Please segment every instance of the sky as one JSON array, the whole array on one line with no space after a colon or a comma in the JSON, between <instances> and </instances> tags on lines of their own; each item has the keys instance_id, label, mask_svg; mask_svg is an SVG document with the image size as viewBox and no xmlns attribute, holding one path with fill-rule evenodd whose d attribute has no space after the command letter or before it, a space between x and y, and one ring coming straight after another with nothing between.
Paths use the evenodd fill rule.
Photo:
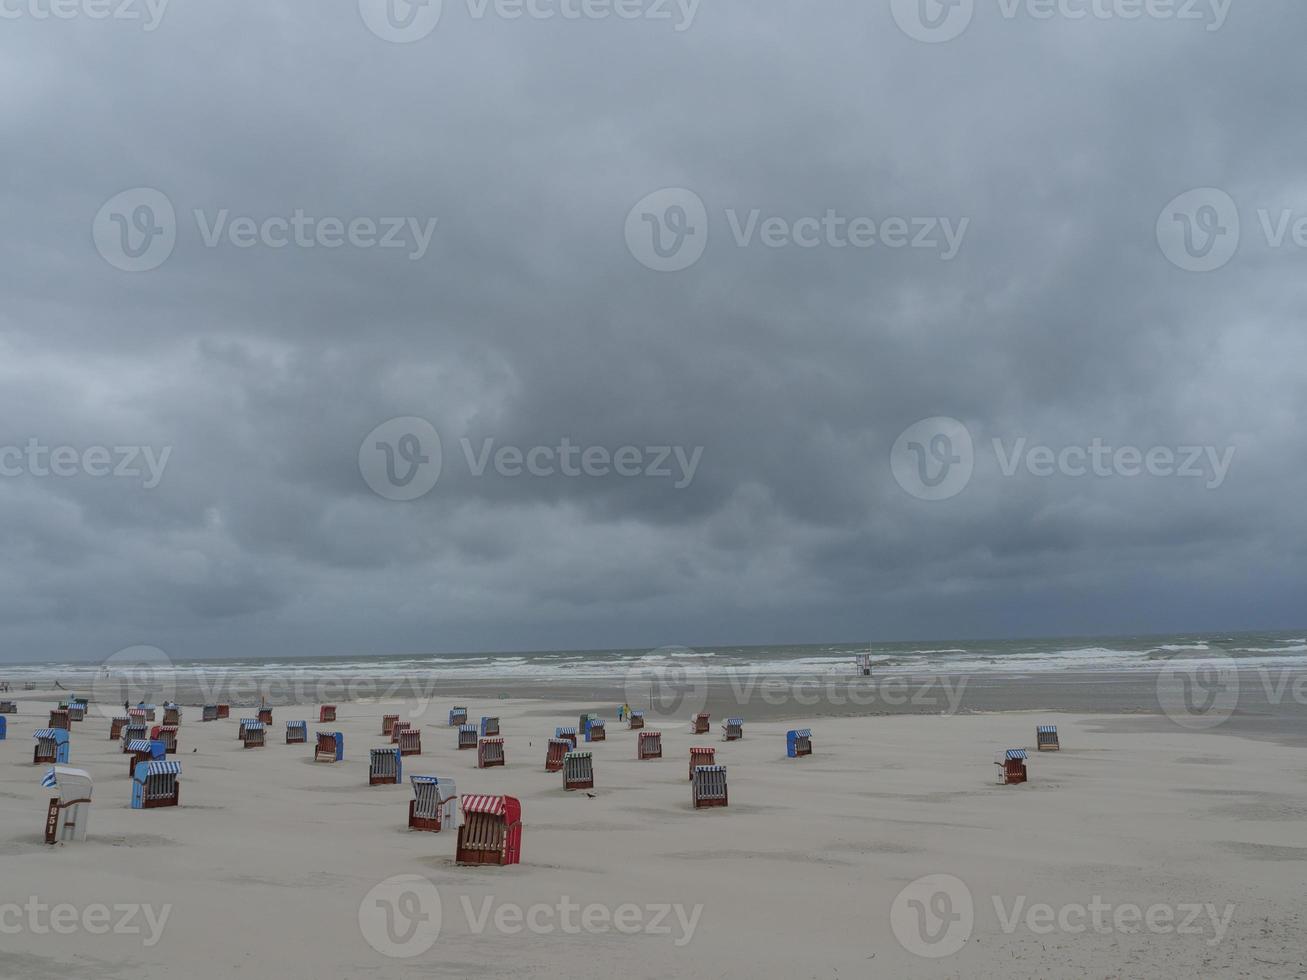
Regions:
<instances>
[{"instance_id":1,"label":"sky","mask_svg":"<svg viewBox=\"0 0 1307 980\"><path fill-rule=\"evenodd\" d=\"M0 11L0 116L5 150L0 327L0 660L100 660L129 645L154 644L175 658L847 641L1294 628L1304 624L1307 241L1305 6L1291 0L871 0L817 4L673 0L335 0L324 5L6 0Z\"/></svg>"}]
</instances>

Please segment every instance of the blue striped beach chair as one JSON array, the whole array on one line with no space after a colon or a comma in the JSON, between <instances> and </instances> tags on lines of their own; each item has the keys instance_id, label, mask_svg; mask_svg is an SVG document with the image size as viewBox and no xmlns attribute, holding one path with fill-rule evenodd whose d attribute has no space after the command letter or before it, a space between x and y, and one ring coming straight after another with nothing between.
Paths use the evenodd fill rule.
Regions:
<instances>
[{"instance_id":1,"label":"blue striped beach chair","mask_svg":"<svg viewBox=\"0 0 1307 980\"><path fill-rule=\"evenodd\" d=\"M999 768L998 784L1006 785L1025 783L1028 777L1026 761L1028 753L1023 749L1008 749L998 754L994 762Z\"/></svg>"},{"instance_id":2,"label":"blue striped beach chair","mask_svg":"<svg viewBox=\"0 0 1307 980\"><path fill-rule=\"evenodd\" d=\"M1057 727L1053 725L1038 725L1036 731L1038 751L1060 751L1060 744Z\"/></svg>"},{"instance_id":3,"label":"blue striped beach chair","mask_svg":"<svg viewBox=\"0 0 1307 980\"><path fill-rule=\"evenodd\" d=\"M307 743L307 724L306 720L294 720L286 722L286 727L285 738L286 744L298 744Z\"/></svg>"},{"instance_id":4,"label":"blue striped beach chair","mask_svg":"<svg viewBox=\"0 0 1307 980\"><path fill-rule=\"evenodd\" d=\"M402 780L402 758L398 748L375 748L370 751L369 785L400 784Z\"/></svg>"},{"instance_id":5,"label":"blue striped beach chair","mask_svg":"<svg viewBox=\"0 0 1307 980\"><path fill-rule=\"evenodd\" d=\"M576 748L578 743L578 729L571 727L557 727L554 738L567 740L573 748Z\"/></svg>"},{"instance_id":6,"label":"blue striped beach chair","mask_svg":"<svg viewBox=\"0 0 1307 980\"><path fill-rule=\"evenodd\" d=\"M564 758L563 768L564 790L592 789L594 785L592 754L587 751L582 752L569 752Z\"/></svg>"},{"instance_id":7,"label":"blue striped beach chair","mask_svg":"<svg viewBox=\"0 0 1307 980\"><path fill-rule=\"evenodd\" d=\"M812 734L811 729L796 729L787 732L787 757L794 758L806 756L812 754Z\"/></svg>"},{"instance_id":8,"label":"blue striped beach chair","mask_svg":"<svg viewBox=\"0 0 1307 980\"><path fill-rule=\"evenodd\" d=\"M444 830L456 830L460 825L459 797L454 780L428 775L409 776L415 798L410 801L408 826L410 830L437 832Z\"/></svg>"},{"instance_id":9,"label":"blue striped beach chair","mask_svg":"<svg viewBox=\"0 0 1307 980\"><path fill-rule=\"evenodd\" d=\"M692 801L695 809L707 807L724 807L728 805L727 773L725 765L700 765L695 768L692 779Z\"/></svg>"},{"instance_id":10,"label":"blue striped beach chair","mask_svg":"<svg viewBox=\"0 0 1307 980\"><path fill-rule=\"evenodd\" d=\"M739 740L743 738L743 718L739 717L731 717L726 720L722 727L724 741Z\"/></svg>"},{"instance_id":11,"label":"blue striped beach chair","mask_svg":"<svg viewBox=\"0 0 1307 980\"><path fill-rule=\"evenodd\" d=\"M130 755L128 770L129 776L133 775L139 763L147 761L158 761L166 759L167 749L165 743L159 740L133 739L126 743L125 749Z\"/></svg>"},{"instance_id":12,"label":"blue striped beach chair","mask_svg":"<svg viewBox=\"0 0 1307 980\"><path fill-rule=\"evenodd\" d=\"M587 722L584 732L585 742L606 741L606 723L604 718L592 717Z\"/></svg>"},{"instance_id":13,"label":"blue striped beach chair","mask_svg":"<svg viewBox=\"0 0 1307 980\"><path fill-rule=\"evenodd\" d=\"M457 748L461 750L466 749L476 749L479 737L478 726L471 724L465 723L459 726L457 734Z\"/></svg>"},{"instance_id":14,"label":"blue striped beach chair","mask_svg":"<svg viewBox=\"0 0 1307 980\"><path fill-rule=\"evenodd\" d=\"M66 729L45 728L34 731L33 737L35 742L33 764L65 764L69 762L70 747L69 740L69 733Z\"/></svg>"},{"instance_id":15,"label":"blue striped beach chair","mask_svg":"<svg viewBox=\"0 0 1307 980\"><path fill-rule=\"evenodd\" d=\"M173 806L179 805L179 777L183 769L178 761L164 761L138 762L133 775L131 805L132 809L142 809Z\"/></svg>"},{"instance_id":16,"label":"blue striped beach chair","mask_svg":"<svg viewBox=\"0 0 1307 980\"><path fill-rule=\"evenodd\" d=\"M5 740L7 737L7 719L0 717L0 740Z\"/></svg>"},{"instance_id":17,"label":"blue striped beach chair","mask_svg":"<svg viewBox=\"0 0 1307 980\"><path fill-rule=\"evenodd\" d=\"M343 734L339 732L327 732L317 731L316 738L315 762L329 762L327 763L342 761L344 756L344 741Z\"/></svg>"},{"instance_id":18,"label":"blue striped beach chair","mask_svg":"<svg viewBox=\"0 0 1307 980\"><path fill-rule=\"evenodd\" d=\"M121 737L123 741L123 753L127 752L127 743L131 741L147 739L148 732L145 724L133 721L121 729Z\"/></svg>"},{"instance_id":19,"label":"blue striped beach chair","mask_svg":"<svg viewBox=\"0 0 1307 980\"><path fill-rule=\"evenodd\" d=\"M467 723L467 716L468 710L466 706L455 706L450 709L448 717L448 727L462 726Z\"/></svg>"},{"instance_id":20,"label":"blue striped beach chair","mask_svg":"<svg viewBox=\"0 0 1307 980\"><path fill-rule=\"evenodd\" d=\"M495 716L482 716L480 720L480 737L497 736L500 734L500 719Z\"/></svg>"},{"instance_id":21,"label":"blue striped beach chair","mask_svg":"<svg viewBox=\"0 0 1307 980\"><path fill-rule=\"evenodd\" d=\"M628 718L628 729L641 729L645 727L644 711L632 709Z\"/></svg>"},{"instance_id":22,"label":"blue striped beach chair","mask_svg":"<svg viewBox=\"0 0 1307 980\"><path fill-rule=\"evenodd\" d=\"M218 719L218 706L215 704L208 704L203 706L202 711L202 722L210 722Z\"/></svg>"},{"instance_id":23,"label":"blue striped beach chair","mask_svg":"<svg viewBox=\"0 0 1307 980\"><path fill-rule=\"evenodd\" d=\"M243 721L241 728L243 748L265 747L265 724L260 721Z\"/></svg>"}]
</instances>

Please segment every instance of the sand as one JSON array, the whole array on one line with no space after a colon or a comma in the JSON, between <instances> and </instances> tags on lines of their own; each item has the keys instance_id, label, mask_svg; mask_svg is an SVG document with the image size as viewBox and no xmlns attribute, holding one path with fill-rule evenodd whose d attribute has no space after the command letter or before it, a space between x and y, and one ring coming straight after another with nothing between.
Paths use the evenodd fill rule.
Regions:
<instances>
[{"instance_id":1,"label":"sand","mask_svg":"<svg viewBox=\"0 0 1307 980\"><path fill-rule=\"evenodd\" d=\"M196 707L186 709L177 756L184 768L181 807L132 811L126 759L96 707L73 729L71 765L88 769L97 780L89 841L48 847L42 840L47 791L31 761L31 730L45 726L49 704L24 700L0 746L0 977L41 978L1307 977L1302 881L1307 868L1307 779L1301 749L1222 733L1171 729L1140 736L1134 718L1027 712L746 721L744 741L720 742L717 717L710 737L663 721L662 760L636 761L633 735L608 712L609 740L587 746L594 754L595 796L564 792L560 775L542 771L548 735L594 705L519 699L470 704L472 717L498 713L507 740L507 767L478 770L474 752L457 750L439 702L419 721L424 753L405 759L405 772L455 778L461 793L512 793L524 809L523 864L509 868L460 868L453 863L455 836L406 830L409 787L367 785L368 749L384 745L379 720L388 709L411 714L412 705L340 704L338 723L317 726L316 708L277 708L267 748L244 750L233 718L202 724ZM690 745L711 744L729 771L730 807L692 809L686 762ZM994 752L1011 746L1033 746L1036 722L1059 726L1062 752L1031 754L1029 783L1000 787ZM284 744L284 721L308 718L311 741L317 727L345 733L345 762L314 763L312 746ZM811 721L815 754L786 759L785 729ZM50 915L31 903L73 906L63 935L51 931ZM376 899L400 901L389 934ZM381 885L394 875L424 876L426 882ZM93 919L105 905L115 932Z\"/></svg>"}]
</instances>

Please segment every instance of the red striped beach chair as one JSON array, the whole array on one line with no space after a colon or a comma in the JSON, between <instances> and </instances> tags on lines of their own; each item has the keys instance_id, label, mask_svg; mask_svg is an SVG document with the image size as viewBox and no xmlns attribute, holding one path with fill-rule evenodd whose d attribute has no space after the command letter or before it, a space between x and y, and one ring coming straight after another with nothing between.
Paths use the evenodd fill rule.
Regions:
<instances>
[{"instance_id":1,"label":"red striped beach chair","mask_svg":"<svg viewBox=\"0 0 1307 980\"><path fill-rule=\"evenodd\" d=\"M152 704L143 704L138 704L138 709L144 712L144 719L146 722L153 723L156 721L156 706Z\"/></svg>"},{"instance_id":2,"label":"red striped beach chair","mask_svg":"<svg viewBox=\"0 0 1307 980\"><path fill-rule=\"evenodd\" d=\"M265 723L261 721L242 722L241 740L245 749L265 746Z\"/></svg>"},{"instance_id":3,"label":"red striped beach chair","mask_svg":"<svg viewBox=\"0 0 1307 980\"><path fill-rule=\"evenodd\" d=\"M419 729L406 727L398 733L397 743L401 756L421 755L421 733Z\"/></svg>"},{"instance_id":4,"label":"red striped beach chair","mask_svg":"<svg viewBox=\"0 0 1307 980\"><path fill-rule=\"evenodd\" d=\"M571 748L571 743L564 739L551 738L548 742L545 768L546 772L562 771L564 758Z\"/></svg>"},{"instance_id":5,"label":"red striped beach chair","mask_svg":"<svg viewBox=\"0 0 1307 980\"><path fill-rule=\"evenodd\" d=\"M287 744L302 744L307 743L307 724L305 720L292 720L286 722L285 740Z\"/></svg>"},{"instance_id":6,"label":"red striped beach chair","mask_svg":"<svg viewBox=\"0 0 1307 980\"><path fill-rule=\"evenodd\" d=\"M659 731L646 730L640 732L637 738L637 760L656 759L662 758L661 735Z\"/></svg>"},{"instance_id":7,"label":"red striped beach chair","mask_svg":"<svg viewBox=\"0 0 1307 980\"><path fill-rule=\"evenodd\" d=\"M316 735L315 761L329 763L343 761L344 743L343 734L339 732L324 732L318 731Z\"/></svg>"},{"instance_id":8,"label":"red striped beach chair","mask_svg":"<svg viewBox=\"0 0 1307 980\"><path fill-rule=\"evenodd\" d=\"M628 729L641 729L645 727L644 712L641 710L632 710L628 718Z\"/></svg>"},{"instance_id":9,"label":"red striped beach chair","mask_svg":"<svg viewBox=\"0 0 1307 980\"><path fill-rule=\"evenodd\" d=\"M181 773L181 763L174 761L161 760L138 763L133 774L131 805L132 809L144 809L162 807L178 806L180 794L179 785L179 777Z\"/></svg>"},{"instance_id":10,"label":"red striped beach chair","mask_svg":"<svg viewBox=\"0 0 1307 980\"><path fill-rule=\"evenodd\" d=\"M699 766L709 766L715 764L715 747L691 747L689 755L688 779L693 780L695 768Z\"/></svg>"},{"instance_id":11,"label":"red striped beach chair","mask_svg":"<svg viewBox=\"0 0 1307 980\"><path fill-rule=\"evenodd\" d=\"M70 731L71 727L70 715L68 709L51 709L49 716L49 727L53 729L58 729Z\"/></svg>"},{"instance_id":12,"label":"red striped beach chair","mask_svg":"<svg viewBox=\"0 0 1307 980\"><path fill-rule=\"evenodd\" d=\"M457 734L457 748L461 750L466 749L476 749L479 737L477 726L470 724L464 724L459 726Z\"/></svg>"},{"instance_id":13,"label":"red striped beach chair","mask_svg":"<svg viewBox=\"0 0 1307 980\"><path fill-rule=\"evenodd\" d=\"M692 778L692 801L695 809L707 807L724 807L728 805L728 799L726 765L703 765L695 768Z\"/></svg>"},{"instance_id":14,"label":"red striped beach chair","mask_svg":"<svg viewBox=\"0 0 1307 980\"><path fill-rule=\"evenodd\" d=\"M402 758L397 748L375 748L370 751L369 785L400 784L402 780Z\"/></svg>"},{"instance_id":15,"label":"red striped beach chair","mask_svg":"<svg viewBox=\"0 0 1307 980\"><path fill-rule=\"evenodd\" d=\"M463 823L459 829L456 847L456 862L461 865L510 865L519 863L521 858L521 804L516 798L506 796L464 795L462 799Z\"/></svg>"},{"instance_id":16,"label":"red striped beach chair","mask_svg":"<svg viewBox=\"0 0 1307 980\"><path fill-rule=\"evenodd\" d=\"M408 829L413 830L435 832L446 830L456 830L460 824L458 798L455 782L451 779L420 775L409 777L415 798L409 802Z\"/></svg>"},{"instance_id":17,"label":"red striped beach chair","mask_svg":"<svg viewBox=\"0 0 1307 980\"><path fill-rule=\"evenodd\" d=\"M1038 725L1037 730L1037 751L1060 751L1060 742L1056 725Z\"/></svg>"},{"instance_id":18,"label":"red striped beach chair","mask_svg":"<svg viewBox=\"0 0 1307 980\"><path fill-rule=\"evenodd\" d=\"M710 714L706 712L700 712L693 716L690 721L691 729L691 734L707 734L710 730Z\"/></svg>"},{"instance_id":19,"label":"red striped beach chair","mask_svg":"<svg viewBox=\"0 0 1307 980\"><path fill-rule=\"evenodd\" d=\"M456 706L450 709L448 716L448 727L452 727L461 726L467 723L468 710L466 706Z\"/></svg>"},{"instance_id":20,"label":"red striped beach chair","mask_svg":"<svg viewBox=\"0 0 1307 980\"><path fill-rule=\"evenodd\" d=\"M492 767L505 765L505 749L503 737L497 737L480 738L477 748L477 767L482 769Z\"/></svg>"},{"instance_id":21,"label":"red striped beach chair","mask_svg":"<svg viewBox=\"0 0 1307 980\"><path fill-rule=\"evenodd\" d=\"M128 715L133 724L143 724L149 721L153 721L152 712L141 706L128 708Z\"/></svg>"},{"instance_id":22,"label":"red striped beach chair","mask_svg":"<svg viewBox=\"0 0 1307 980\"><path fill-rule=\"evenodd\" d=\"M324 705L320 706L319 719L319 723L336 722L336 705Z\"/></svg>"},{"instance_id":23,"label":"red striped beach chair","mask_svg":"<svg viewBox=\"0 0 1307 980\"><path fill-rule=\"evenodd\" d=\"M722 727L723 737L725 741L739 740L743 738L743 718L739 717L731 717L726 720Z\"/></svg>"},{"instance_id":24,"label":"red striped beach chair","mask_svg":"<svg viewBox=\"0 0 1307 980\"><path fill-rule=\"evenodd\" d=\"M153 728L150 733L150 739L163 742L167 754L176 754L178 741L178 726L165 724Z\"/></svg>"},{"instance_id":25,"label":"red striped beach chair","mask_svg":"<svg viewBox=\"0 0 1307 980\"><path fill-rule=\"evenodd\" d=\"M565 756L563 770L565 790L591 789L594 785L592 755L588 750L583 752L570 752Z\"/></svg>"},{"instance_id":26,"label":"red striped beach chair","mask_svg":"<svg viewBox=\"0 0 1307 980\"><path fill-rule=\"evenodd\" d=\"M399 721L399 714L387 714L383 716L382 731L382 735L389 736L392 734L395 724Z\"/></svg>"},{"instance_id":27,"label":"red striped beach chair","mask_svg":"<svg viewBox=\"0 0 1307 980\"><path fill-rule=\"evenodd\" d=\"M111 718L111 722L109 740L120 740L123 731L129 722L128 717L119 717Z\"/></svg>"},{"instance_id":28,"label":"red striped beach chair","mask_svg":"<svg viewBox=\"0 0 1307 980\"><path fill-rule=\"evenodd\" d=\"M1026 762L1027 754L1025 749L1009 749L998 754L994 762L999 768L998 782L1002 785L1018 784L1027 782L1028 775Z\"/></svg>"}]
</instances>

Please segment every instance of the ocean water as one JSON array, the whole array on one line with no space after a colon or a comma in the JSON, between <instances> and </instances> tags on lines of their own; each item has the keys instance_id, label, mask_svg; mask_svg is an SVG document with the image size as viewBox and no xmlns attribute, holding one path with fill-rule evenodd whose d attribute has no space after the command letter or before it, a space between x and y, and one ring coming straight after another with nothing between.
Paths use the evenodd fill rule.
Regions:
<instances>
[{"instance_id":1,"label":"ocean water","mask_svg":"<svg viewBox=\"0 0 1307 980\"><path fill-rule=\"evenodd\" d=\"M1307 667L1307 633L1306 629L1286 632L1186 634L1035 640L968 641L746 646L664 647L652 650L540 651L536 652L283 658L275 660L227 659L163 661L150 664L153 675L239 675L255 678L307 673L319 677L409 677L425 675L454 679L551 680L616 679L637 671L682 668L722 675L743 672L792 676L846 674L852 670L856 654L870 653L876 675L927 674L1044 673L1065 670L1114 672L1156 669L1169 661L1199 661L1228 656L1240 667ZM73 688L133 666L111 660L105 663L0 664L0 679L17 685L29 680L54 678Z\"/></svg>"}]
</instances>

